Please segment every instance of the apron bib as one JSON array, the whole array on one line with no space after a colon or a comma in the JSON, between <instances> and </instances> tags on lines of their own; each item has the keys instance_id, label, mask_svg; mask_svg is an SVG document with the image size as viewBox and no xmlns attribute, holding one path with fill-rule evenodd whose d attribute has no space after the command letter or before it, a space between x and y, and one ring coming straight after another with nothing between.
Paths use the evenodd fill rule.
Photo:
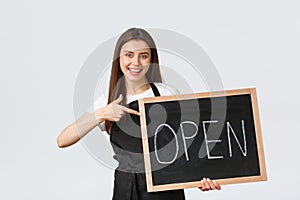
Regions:
<instances>
[{"instance_id":1,"label":"apron bib","mask_svg":"<svg viewBox=\"0 0 300 200\"><path fill-rule=\"evenodd\" d=\"M114 159L118 160L119 166L116 168L115 173L113 199L114 200L181 200L185 199L183 190L177 190L147 193L146 180L144 170L143 150L142 145L140 125L140 120L139 116L131 114L126 113L124 117L118 122L113 122L110 135L110 141L113 148L115 154ZM138 105L138 101L134 101L126 105L130 108L139 111ZM150 83L151 88L155 96L161 96L158 90L154 84Z\"/></svg>"}]
</instances>

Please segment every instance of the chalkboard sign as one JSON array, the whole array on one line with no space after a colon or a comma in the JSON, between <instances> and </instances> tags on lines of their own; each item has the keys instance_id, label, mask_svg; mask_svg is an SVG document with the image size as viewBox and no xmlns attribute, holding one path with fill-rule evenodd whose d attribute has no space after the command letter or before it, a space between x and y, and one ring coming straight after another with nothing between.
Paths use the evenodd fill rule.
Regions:
<instances>
[{"instance_id":1,"label":"chalkboard sign","mask_svg":"<svg viewBox=\"0 0 300 200\"><path fill-rule=\"evenodd\" d=\"M220 92L212 92L160 97L152 97L139 100L140 117L147 187L148 192L196 187L200 187L200 181L204 176L218 181L222 184L226 184L261 181L267 180L263 147L258 109L256 92L255 88L232 90Z\"/></svg>"}]
</instances>

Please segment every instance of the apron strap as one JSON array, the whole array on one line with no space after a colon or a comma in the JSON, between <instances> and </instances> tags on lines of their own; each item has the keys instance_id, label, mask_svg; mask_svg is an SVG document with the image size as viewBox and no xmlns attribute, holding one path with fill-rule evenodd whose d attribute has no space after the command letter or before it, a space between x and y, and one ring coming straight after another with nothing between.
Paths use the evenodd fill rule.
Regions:
<instances>
[{"instance_id":1,"label":"apron strap","mask_svg":"<svg viewBox=\"0 0 300 200\"><path fill-rule=\"evenodd\" d=\"M150 83L150 85L155 96L161 96L157 88L154 83Z\"/></svg>"}]
</instances>

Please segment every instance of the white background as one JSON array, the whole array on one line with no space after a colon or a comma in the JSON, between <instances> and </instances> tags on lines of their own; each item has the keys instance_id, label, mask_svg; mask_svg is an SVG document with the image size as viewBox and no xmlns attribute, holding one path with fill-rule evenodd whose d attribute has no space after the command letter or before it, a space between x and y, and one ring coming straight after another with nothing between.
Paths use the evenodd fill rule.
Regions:
<instances>
[{"instance_id":1,"label":"white background","mask_svg":"<svg viewBox=\"0 0 300 200\"><path fill-rule=\"evenodd\" d=\"M187 36L199 44L207 53L214 62L226 89L253 87L257 88L268 176L268 182L240 184L224 186L222 191L202 192L197 189L186 189L186 199L271 199L300 199L299 184L300 175L299 170L299 104L300 100L297 87L300 82L298 78L300 63L299 57L300 43L300 22L299 3L295 1L258 0L246 1L231 0L223 1L163 1L153 0L145 2L141 1L59 1L18 0L0 2L0 63L1 69L0 78L1 103L0 182L0 199L52 199L111 199L113 182L113 170L100 164L78 143L66 149L57 149L56 138L62 129L74 120L73 111L73 94L76 78L82 65L91 52L103 42L133 26L148 28L156 28L169 29Z\"/></svg>"}]
</instances>

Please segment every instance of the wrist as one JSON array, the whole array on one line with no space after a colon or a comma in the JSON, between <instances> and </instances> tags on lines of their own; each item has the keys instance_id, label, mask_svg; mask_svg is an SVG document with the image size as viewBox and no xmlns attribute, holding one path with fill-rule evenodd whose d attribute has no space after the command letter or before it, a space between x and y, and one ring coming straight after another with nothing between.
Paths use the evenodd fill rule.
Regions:
<instances>
[{"instance_id":1,"label":"wrist","mask_svg":"<svg viewBox=\"0 0 300 200\"><path fill-rule=\"evenodd\" d=\"M105 117L105 115L104 108L101 108L95 111L95 116L98 123L99 124L105 120L106 120Z\"/></svg>"}]
</instances>

